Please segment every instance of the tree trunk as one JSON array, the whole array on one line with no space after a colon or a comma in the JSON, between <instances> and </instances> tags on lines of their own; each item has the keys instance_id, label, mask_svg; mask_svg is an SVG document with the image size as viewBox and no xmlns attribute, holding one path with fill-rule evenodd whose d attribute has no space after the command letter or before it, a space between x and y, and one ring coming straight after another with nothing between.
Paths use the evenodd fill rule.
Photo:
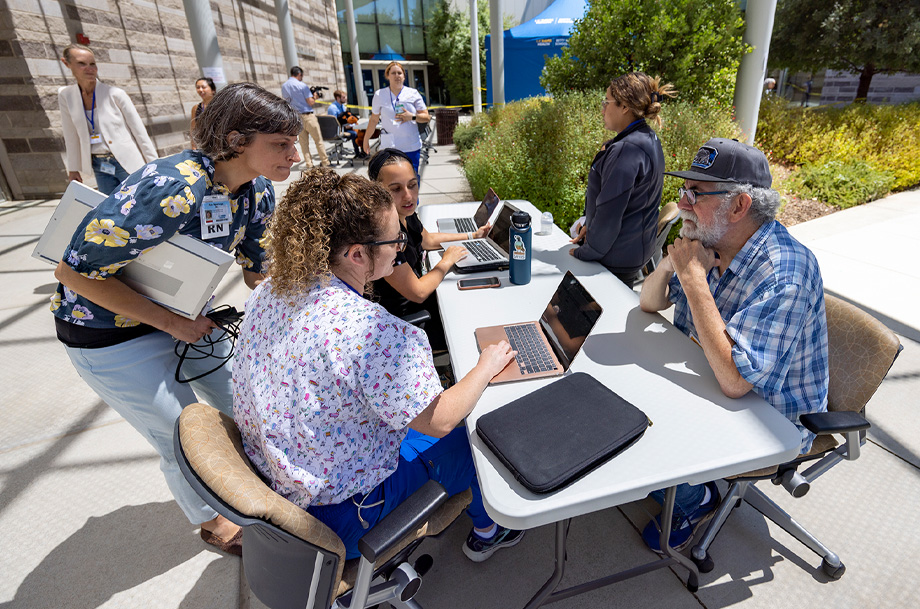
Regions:
<instances>
[{"instance_id":1,"label":"tree trunk","mask_svg":"<svg viewBox=\"0 0 920 609\"><path fill-rule=\"evenodd\" d=\"M873 63L869 63L864 66L859 78L859 82L854 103L865 103L867 100L869 90L872 79L875 73L875 67Z\"/></svg>"}]
</instances>

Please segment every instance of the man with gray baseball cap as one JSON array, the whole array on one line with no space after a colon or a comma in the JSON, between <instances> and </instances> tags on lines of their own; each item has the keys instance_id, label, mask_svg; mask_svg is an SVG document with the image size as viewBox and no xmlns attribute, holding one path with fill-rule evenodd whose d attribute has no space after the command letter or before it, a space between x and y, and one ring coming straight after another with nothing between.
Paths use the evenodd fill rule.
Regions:
<instances>
[{"instance_id":1,"label":"man with gray baseball cap","mask_svg":"<svg viewBox=\"0 0 920 609\"><path fill-rule=\"evenodd\" d=\"M639 303L644 312L657 312L675 305L674 325L701 345L724 394L738 398L753 390L793 422L802 434L802 454L810 450L814 435L800 424L799 415L827 410L828 366L827 332L822 278L815 256L774 219L780 204L779 194L773 188L767 157L760 151L735 140L714 138L700 148L688 171L665 172L684 179L678 204L683 225L679 236L660 265L644 282ZM670 544L678 550L689 545L697 528L711 517L719 503L718 488L711 482L701 486L679 485ZM658 530L652 521L643 532L644 541L654 550L660 552ZM660 503L664 493L653 493Z\"/></svg>"}]
</instances>

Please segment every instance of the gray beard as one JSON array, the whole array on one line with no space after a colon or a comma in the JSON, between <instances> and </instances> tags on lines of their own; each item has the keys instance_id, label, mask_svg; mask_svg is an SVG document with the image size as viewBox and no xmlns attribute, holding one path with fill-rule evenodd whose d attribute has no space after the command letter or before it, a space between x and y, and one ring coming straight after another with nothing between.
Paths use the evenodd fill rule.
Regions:
<instances>
[{"instance_id":1,"label":"gray beard","mask_svg":"<svg viewBox=\"0 0 920 609\"><path fill-rule=\"evenodd\" d=\"M703 246L707 248L714 248L724 236L728 230L728 224L725 214L727 211L730 201L723 204L716 212L712 224L708 225L701 225L697 216L693 211L687 210L680 210L679 217L683 220L688 220L694 223L694 228L692 228L683 223L680 233L680 238L687 238L700 241Z\"/></svg>"}]
</instances>

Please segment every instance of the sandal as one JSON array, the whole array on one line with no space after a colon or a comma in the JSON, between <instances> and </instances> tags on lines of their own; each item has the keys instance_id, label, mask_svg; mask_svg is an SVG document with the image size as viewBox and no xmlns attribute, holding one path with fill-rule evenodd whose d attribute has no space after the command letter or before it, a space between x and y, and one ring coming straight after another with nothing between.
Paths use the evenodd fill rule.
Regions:
<instances>
[{"instance_id":1,"label":"sandal","mask_svg":"<svg viewBox=\"0 0 920 609\"><path fill-rule=\"evenodd\" d=\"M238 556L242 556L242 528L240 528L234 536L229 540L224 540L210 532L202 528L200 531L200 535L203 541L217 547L224 552Z\"/></svg>"}]
</instances>

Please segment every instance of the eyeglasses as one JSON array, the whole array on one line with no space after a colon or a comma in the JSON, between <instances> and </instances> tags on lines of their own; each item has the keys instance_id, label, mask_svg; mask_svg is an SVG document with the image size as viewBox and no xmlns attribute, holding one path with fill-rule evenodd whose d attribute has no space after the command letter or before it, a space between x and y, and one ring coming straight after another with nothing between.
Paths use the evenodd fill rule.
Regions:
<instances>
[{"instance_id":1,"label":"eyeglasses","mask_svg":"<svg viewBox=\"0 0 920 609\"><path fill-rule=\"evenodd\" d=\"M702 192L682 187L678 187L678 193L680 198L686 197L688 202L691 206L696 204L698 196L723 194L727 194L732 191L716 191Z\"/></svg>"},{"instance_id":2,"label":"eyeglasses","mask_svg":"<svg viewBox=\"0 0 920 609\"><path fill-rule=\"evenodd\" d=\"M408 234L404 231L401 230L397 238L393 240L378 241L364 242L359 244L364 245L373 245L375 246L391 244L397 244L397 251L401 252L405 250L408 240Z\"/></svg>"},{"instance_id":3,"label":"eyeglasses","mask_svg":"<svg viewBox=\"0 0 920 609\"><path fill-rule=\"evenodd\" d=\"M602 111L607 109L606 108L609 104L616 103L615 100L610 100L604 99L601 104L602 106Z\"/></svg>"}]
</instances>

